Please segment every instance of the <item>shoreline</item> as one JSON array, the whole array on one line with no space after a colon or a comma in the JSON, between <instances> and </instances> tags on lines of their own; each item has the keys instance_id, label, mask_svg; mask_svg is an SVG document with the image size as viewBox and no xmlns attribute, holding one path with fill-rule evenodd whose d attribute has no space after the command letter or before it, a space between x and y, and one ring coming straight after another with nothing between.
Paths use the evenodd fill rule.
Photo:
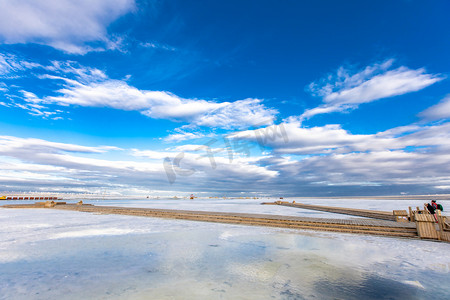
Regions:
<instances>
[{"instance_id":1,"label":"shoreline","mask_svg":"<svg viewBox=\"0 0 450 300\"><path fill-rule=\"evenodd\" d=\"M144 196L140 195L130 196L126 196L90 195L66 195L57 193L53 194L18 193L4 193L0 195L0 201L14 201L57 200L127 200L147 200L145 199L156 200L160 199L169 200L185 200L191 198L188 196ZM437 194L433 195L395 195L373 196L310 196L290 196L286 197L270 196L238 196L240 197L226 196L221 197L215 196L195 197L195 199L208 199L212 200L221 199L239 199L243 200L250 199L313 199L324 200L328 199L333 200L409 200L423 200L427 201L436 200L450 200L450 194Z\"/></svg>"}]
</instances>

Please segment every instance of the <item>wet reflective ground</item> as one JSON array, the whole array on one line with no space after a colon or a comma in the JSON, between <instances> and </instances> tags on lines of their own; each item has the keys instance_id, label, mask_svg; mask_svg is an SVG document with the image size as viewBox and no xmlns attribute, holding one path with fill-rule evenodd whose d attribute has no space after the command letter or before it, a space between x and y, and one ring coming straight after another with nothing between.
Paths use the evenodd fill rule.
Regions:
<instances>
[{"instance_id":1,"label":"wet reflective ground","mask_svg":"<svg viewBox=\"0 0 450 300\"><path fill-rule=\"evenodd\" d=\"M23 209L0 209L0 299L450 299L450 245L446 243L345 234L324 233L220 224L112 215L98 215L66 211Z\"/></svg>"}]
</instances>

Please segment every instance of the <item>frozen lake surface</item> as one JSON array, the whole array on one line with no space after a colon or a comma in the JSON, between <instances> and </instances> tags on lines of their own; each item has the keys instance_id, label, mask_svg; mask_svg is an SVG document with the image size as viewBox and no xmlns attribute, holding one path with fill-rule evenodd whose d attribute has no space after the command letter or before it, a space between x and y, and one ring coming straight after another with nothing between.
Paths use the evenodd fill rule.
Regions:
<instances>
[{"instance_id":1,"label":"frozen lake surface","mask_svg":"<svg viewBox=\"0 0 450 300\"><path fill-rule=\"evenodd\" d=\"M337 299L450 299L450 244L428 241L257 227L115 215L98 215L78 212L37 209L0 209L0 299ZM95 205L104 205L258 213L320 217L352 217L285 207L259 205L262 199L210 199L180 200L161 199L157 200L91 201ZM423 201L361 200L301 200L296 202L382 210L405 209L409 206L423 205ZM450 207L447 202L442 201L443 207Z\"/></svg>"}]
</instances>

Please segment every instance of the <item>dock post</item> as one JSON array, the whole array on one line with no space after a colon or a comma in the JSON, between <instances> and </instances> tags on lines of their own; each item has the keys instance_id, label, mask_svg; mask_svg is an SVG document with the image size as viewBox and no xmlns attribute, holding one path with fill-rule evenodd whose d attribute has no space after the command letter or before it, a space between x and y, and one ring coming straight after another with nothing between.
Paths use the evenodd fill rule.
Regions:
<instances>
[{"instance_id":1,"label":"dock post","mask_svg":"<svg viewBox=\"0 0 450 300\"><path fill-rule=\"evenodd\" d=\"M445 222L446 224L446 219L443 215L442 217L439 213L437 216L439 227L439 240L450 242L450 232L446 227Z\"/></svg>"}]
</instances>

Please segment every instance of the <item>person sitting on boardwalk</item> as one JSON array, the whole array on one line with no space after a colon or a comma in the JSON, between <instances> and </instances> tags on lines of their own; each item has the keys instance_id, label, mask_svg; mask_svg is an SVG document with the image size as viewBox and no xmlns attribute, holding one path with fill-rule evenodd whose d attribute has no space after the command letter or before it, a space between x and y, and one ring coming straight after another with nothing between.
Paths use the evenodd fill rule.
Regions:
<instances>
[{"instance_id":1,"label":"person sitting on boardwalk","mask_svg":"<svg viewBox=\"0 0 450 300\"><path fill-rule=\"evenodd\" d=\"M433 205L429 203L425 203L424 205L426 209L430 212L431 216L432 214L434 218L437 224L438 221L437 216L436 217L435 210L436 210L434 206Z\"/></svg>"},{"instance_id":2,"label":"person sitting on boardwalk","mask_svg":"<svg viewBox=\"0 0 450 300\"><path fill-rule=\"evenodd\" d=\"M429 203L425 203L424 205L429 212L429 213L434 215L435 213L436 208L433 205Z\"/></svg>"},{"instance_id":3,"label":"person sitting on boardwalk","mask_svg":"<svg viewBox=\"0 0 450 300\"><path fill-rule=\"evenodd\" d=\"M443 209L443 206L441 204L437 204L436 201L437 200L432 200L432 201L431 205L433 206L435 210L440 210L442 213Z\"/></svg>"}]
</instances>

